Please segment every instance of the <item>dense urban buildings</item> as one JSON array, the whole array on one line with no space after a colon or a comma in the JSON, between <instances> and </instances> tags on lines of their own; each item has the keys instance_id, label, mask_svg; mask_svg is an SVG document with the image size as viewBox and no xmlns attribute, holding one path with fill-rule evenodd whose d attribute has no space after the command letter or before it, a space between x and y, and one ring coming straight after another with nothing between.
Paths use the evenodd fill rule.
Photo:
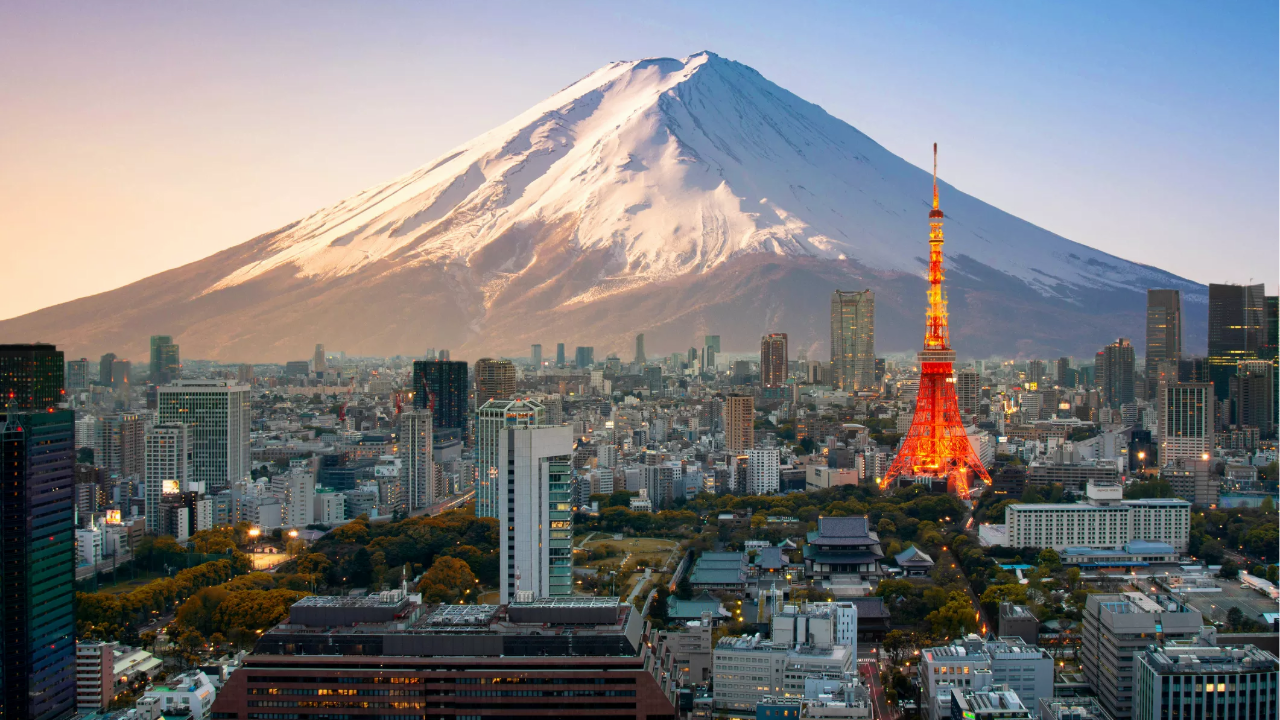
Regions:
<instances>
[{"instance_id":1,"label":"dense urban buildings","mask_svg":"<svg viewBox=\"0 0 1280 720\"><path fill-rule=\"evenodd\" d=\"M6 715L43 720L67 717L76 705L74 622L72 599L75 561L74 538L74 412L60 407L64 367L62 353L49 345L0 345L0 392L9 397L0 412L0 566L4 579L0 594L0 690Z\"/></svg>"},{"instance_id":2,"label":"dense urban buildings","mask_svg":"<svg viewBox=\"0 0 1280 720\"><path fill-rule=\"evenodd\" d=\"M180 367L179 346L173 342L172 337L167 335L155 335L150 338L149 382L154 385L165 384L180 379Z\"/></svg>"},{"instance_id":3,"label":"dense urban buildings","mask_svg":"<svg viewBox=\"0 0 1280 720\"><path fill-rule=\"evenodd\" d=\"M835 290L831 298L831 361L832 385L847 391L869 391L875 388L875 328L874 323L875 309L875 294L870 290L851 292Z\"/></svg>"}]
</instances>

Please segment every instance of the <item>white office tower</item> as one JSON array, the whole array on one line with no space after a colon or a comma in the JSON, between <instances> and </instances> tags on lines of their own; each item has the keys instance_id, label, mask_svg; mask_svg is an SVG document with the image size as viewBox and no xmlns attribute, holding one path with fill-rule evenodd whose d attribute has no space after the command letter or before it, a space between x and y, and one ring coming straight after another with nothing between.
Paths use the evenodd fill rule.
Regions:
<instances>
[{"instance_id":1,"label":"white office tower","mask_svg":"<svg viewBox=\"0 0 1280 720\"><path fill-rule=\"evenodd\" d=\"M417 409L403 411L399 416L398 452L402 463L403 483L402 509L407 513L434 505L442 494L436 486L436 476L433 455L432 424L433 420L431 411L426 409Z\"/></svg>"},{"instance_id":2,"label":"white office tower","mask_svg":"<svg viewBox=\"0 0 1280 720\"><path fill-rule=\"evenodd\" d=\"M775 449L752 449L747 451L747 493L751 495L764 495L778 492L780 485L780 466L779 451Z\"/></svg>"},{"instance_id":3,"label":"white office tower","mask_svg":"<svg viewBox=\"0 0 1280 720\"><path fill-rule=\"evenodd\" d=\"M314 500L314 522L330 526L344 523L345 518L346 506L346 494L323 488L317 488Z\"/></svg>"},{"instance_id":4,"label":"white office tower","mask_svg":"<svg viewBox=\"0 0 1280 720\"><path fill-rule=\"evenodd\" d=\"M204 491L212 494L228 488L237 481L248 478L250 474L250 433L251 419L249 386L226 381L192 380L158 387L158 423L181 423L189 426L192 455L191 466L191 480L203 483Z\"/></svg>"},{"instance_id":5,"label":"white office tower","mask_svg":"<svg viewBox=\"0 0 1280 720\"><path fill-rule=\"evenodd\" d=\"M314 473L302 468L294 468L288 472L272 478L273 492L280 500L282 507L281 527L299 528L313 523L316 492Z\"/></svg>"},{"instance_id":6,"label":"white office tower","mask_svg":"<svg viewBox=\"0 0 1280 720\"><path fill-rule=\"evenodd\" d=\"M75 444L76 448L85 448L96 449L97 443L97 430L98 422L96 417L92 415L87 415L75 421Z\"/></svg>"},{"instance_id":7,"label":"white office tower","mask_svg":"<svg viewBox=\"0 0 1280 720\"><path fill-rule=\"evenodd\" d=\"M505 427L492 432L494 460L490 477L498 505L500 534L501 604L512 602L518 592L531 594L535 598L570 595L572 587L572 520L571 493L573 438L571 429L566 426Z\"/></svg>"},{"instance_id":8,"label":"white office tower","mask_svg":"<svg viewBox=\"0 0 1280 720\"><path fill-rule=\"evenodd\" d=\"M501 467L505 469L505 462L499 462L499 445L505 429L540 426L545 424L545 407L535 400L504 400L494 399L486 402L477 410L476 429L476 452L478 477L476 483L476 516L497 518L501 525L500 499L496 489Z\"/></svg>"},{"instance_id":9,"label":"white office tower","mask_svg":"<svg viewBox=\"0 0 1280 720\"><path fill-rule=\"evenodd\" d=\"M144 501L145 527L148 533L163 533L160 507L165 495L172 495L191 490L191 449L189 428L181 423L163 423L149 428L144 439Z\"/></svg>"}]
</instances>

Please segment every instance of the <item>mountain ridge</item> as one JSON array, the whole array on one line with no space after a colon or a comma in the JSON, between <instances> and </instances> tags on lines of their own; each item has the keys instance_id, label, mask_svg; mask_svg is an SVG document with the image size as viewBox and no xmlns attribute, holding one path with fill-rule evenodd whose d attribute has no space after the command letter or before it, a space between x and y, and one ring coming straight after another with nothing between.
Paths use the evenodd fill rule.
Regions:
<instances>
[{"instance_id":1,"label":"mountain ridge","mask_svg":"<svg viewBox=\"0 0 1280 720\"><path fill-rule=\"evenodd\" d=\"M751 348L756 331L788 331L821 355L829 290L860 281L897 299L883 311L902 330L877 327L880 353L918 348L923 322L929 174L905 162L851 126L742 65L706 51L681 59L659 58L609 63L509 121L413 170L227 250L112 291L0 322L0 337L17 340L44 329L74 352L136 351L153 332L177 335L187 357L278 361L303 355L316 341L357 354L416 354L433 345L467 353L522 355L530 342L585 344L626 353L627 335L638 331L678 349L694 343L690 323L726 337L729 347ZM1028 327L986 300L987 315L966 318L953 310L952 332L962 355L983 351L1078 354L1140 328L1145 287L1179 287L1190 305L1205 302L1203 285L1072 242L972 198L940 179L947 234L948 283L955 308L996 291L1026 307L1042 306L1057 335ZM771 293L734 273L777 262L779 284L808 277L814 298L780 292L777 316L798 327L763 327L740 292ZM682 295L702 316L669 307L657 318L634 309L653 306L651 293ZM511 312L540 320L540 332L506 321ZM968 345L962 327L967 321L986 329ZM104 302L118 309L105 318L90 306ZM362 326L369 317L382 318L382 332ZM429 317L404 311L400 303L416 303ZM1053 322L1053 308L1074 320Z\"/></svg>"}]
</instances>

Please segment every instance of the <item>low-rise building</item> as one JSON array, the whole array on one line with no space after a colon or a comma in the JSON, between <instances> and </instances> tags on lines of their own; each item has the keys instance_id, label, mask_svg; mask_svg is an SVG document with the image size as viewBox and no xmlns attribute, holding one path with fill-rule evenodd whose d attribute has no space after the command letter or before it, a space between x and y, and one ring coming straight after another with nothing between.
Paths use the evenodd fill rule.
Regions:
<instances>
[{"instance_id":1,"label":"low-rise building","mask_svg":"<svg viewBox=\"0 0 1280 720\"><path fill-rule=\"evenodd\" d=\"M999 607L998 636L1004 638L1016 637L1020 638L1028 645L1038 645L1039 621L1027 606L1006 602L1002 602Z\"/></svg>"},{"instance_id":2,"label":"low-rise building","mask_svg":"<svg viewBox=\"0 0 1280 720\"><path fill-rule=\"evenodd\" d=\"M823 517L818 519L818 529L808 533L804 553L806 573L811 579L838 584L842 582L865 581L878 577L882 574L880 563L884 556L877 533L871 531L866 517Z\"/></svg>"},{"instance_id":3,"label":"low-rise building","mask_svg":"<svg viewBox=\"0 0 1280 720\"><path fill-rule=\"evenodd\" d=\"M192 720L205 720L209 715L218 694L209 678L201 671L196 670L177 675L162 683L157 683L144 692L143 700L149 700L153 707L163 713L189 711Z\"/></svg>"},{"instance_id":4,"label":"low-rise building","mask_svg":"<svg viewBox=\"0 0 1280 720\"><path fill-rule=\"evenodd\" d=\"M1070 547L1119 548L1135 539L1169 544L1179 553L1186 552L1189 538L1191 503L1180 499L1157 499L1123 500L1123 488L1117 484L1109 485L1090 484L1087 502L1052 504L1011 504L1006 509L1005 533L989 535L1006 546L1051 548L1060 552Z\"/></svg>"},{"instance_id":5,"label":"low-rise building","mask_svg":"<svg viewBox=\"0 0 1280 720\"><path fill-rule=\"evenodd\" d=\"M949 645L921 650L921 661L918 671L921 689L921 713L929 720L947 720L952 714L953 691L980 691L999 685L1019 697L1023 706L1033 706L1037 698L1053 695L1053 660L1044 650L1028 644L1018 637L1002 637L998 640L984 641L976 635L970 635Z\"/></svg>"},{"instance_id":6,"label":"low-rise building","mask_svg":"<svg viewBox=\"0 0 1280 720\"><path fill-rule=\"evenodd\" d=\"M951 692L951 713L947 720L1032 720L1035 716L1032 710L1025 706L1017 694L1003 686L978 690L966 690L954 687Z\"/></svg>"}]
</instances>

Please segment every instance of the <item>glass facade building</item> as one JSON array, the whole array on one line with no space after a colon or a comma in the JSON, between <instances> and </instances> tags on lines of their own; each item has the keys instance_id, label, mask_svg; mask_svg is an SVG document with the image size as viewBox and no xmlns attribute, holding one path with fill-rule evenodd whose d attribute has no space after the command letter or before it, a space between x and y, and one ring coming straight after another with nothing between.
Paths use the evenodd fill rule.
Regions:
<instances>
[{"instance_id":1,"label":"glass facade building","mask_svg":"<svg viewBox=\"0 0 1280 720\"><path fill-rule=\"evenodd\" d=\"M849 292L836 290L831 295L831 354L832 386L847 391L873 390L876 385L876 372L874 342L874 313L875 297L873 291Z\"/></svg>"},{"instance_id":2,"label":"glass facade building","mask_svg":"<svg viewBox=\"0 0 1280 720\"><path fill-rule=\"evenodd\" d=\"M158 388L158 423L181 423L189 427L191 462L190 482L202 482L206 493L213 494L228 488L235 482L249 477L251 468L250 455L250 428L251 424L250 393L248 386L222 381L181 381Z\"/></svg>"}]
</instances>

